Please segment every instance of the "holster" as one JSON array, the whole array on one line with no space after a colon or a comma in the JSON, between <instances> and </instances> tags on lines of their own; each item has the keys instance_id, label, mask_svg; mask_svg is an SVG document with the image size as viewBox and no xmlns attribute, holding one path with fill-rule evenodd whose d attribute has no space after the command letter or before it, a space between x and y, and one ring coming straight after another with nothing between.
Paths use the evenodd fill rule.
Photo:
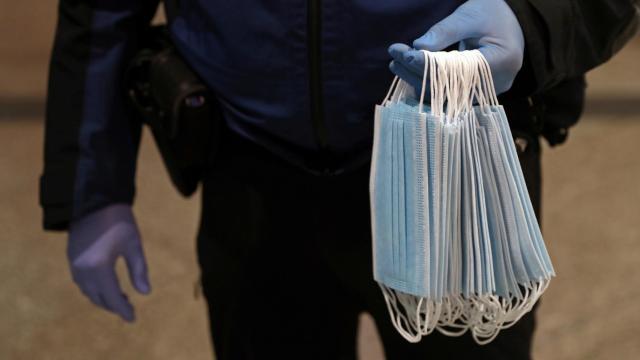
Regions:
<instances>
[{"instance_id":1,"label":"holster","mask_svg":"<svg viewBox=\"0 0 640 360\"><path fill-rule=\"evenodd\" d=\"M219 107L213 94L181 57L173 45L167 29L163 26L150 27L142 46L127 68L125 78L127 96L145 124L149 126L166 168L174 185L183 196L188 197L195 191L206 169L214 158L218 141L220 122Z\"/></svg>"}]
</instances>

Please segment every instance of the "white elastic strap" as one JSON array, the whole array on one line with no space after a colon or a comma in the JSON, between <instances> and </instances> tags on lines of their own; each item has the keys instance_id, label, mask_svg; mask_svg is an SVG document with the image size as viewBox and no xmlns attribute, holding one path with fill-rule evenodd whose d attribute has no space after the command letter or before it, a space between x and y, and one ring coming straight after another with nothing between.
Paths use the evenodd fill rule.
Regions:
<instances>
[{"instance_id":1,"label":"white elastic strap","mask_svg":"<svg viewBox=\"0 0 640 360\"><path fill-rule=\"evenodd\" d=\"M384 106L390 99L392 93L398 82L399 77L397 76L395 76L386 95L381 104Z\"/></svg>"},{"instance_id":2,"label":"white elastic strap","mask_svg":"<svg viewBox=\"0 0 640 360\"><path fill-rule=\"evenodd\" d=\"M423 77L421 90L419 102L419 112L423 114L423 105L426 89L427 80L428 62L427 63L428 56L428 51L424 50L422 50L422 52L425 58L424 61Z\"/></svg>"},{"instance_id":3,"label":"white elastic strap","mask_svg":"<svg viewBox=\"0 0 640 360\"><path fill-rule=\"evenodd\" d=\"M400 334L402 336L408 341L414 343L419 342L422 336L420 332L417 328L410 329L406 329L402 326L403 322L407 328L411 327L411 323L401 312L397 305L398 298L394 290L380 284L380 287L383 293L391 319L393 325ZM410 333L409 330L415 330L415 334Z\"/></svg>"}]
</instances>

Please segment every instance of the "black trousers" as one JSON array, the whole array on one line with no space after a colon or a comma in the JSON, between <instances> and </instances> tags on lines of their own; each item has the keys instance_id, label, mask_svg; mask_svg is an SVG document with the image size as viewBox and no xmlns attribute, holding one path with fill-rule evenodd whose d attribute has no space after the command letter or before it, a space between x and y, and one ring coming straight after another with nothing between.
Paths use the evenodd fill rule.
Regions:
<instances>
[{"instance_id":1,"label":"black trousers","mask_svg":"<svg viewBox=\"0 0 640 360\"><path fill-rule=\"evenodd\" d=\"M416 344L409 343L398 334L391 323L381 291L373 279L370 232L370 218L368 192L369 167L346 175L331 177L315 177L295 168L257 146L234 135L226 134L216 163L205 178L203 189L201 223L198 238L198 256L201 269L203 290L208 304L212 339L217 359L356 359L356 338L359 313L368 312L374 318L382 340L387 359L511 359L529 359L534 326L534 313L528 314L510 329L504 330L490 345L478 346L469 335L458 338L450 338L435 332ZM540 159L537 139L529 137L527 149L521 153L521 161L535 209L539 210L540 188Z\"/></svg>"}]
</instances>

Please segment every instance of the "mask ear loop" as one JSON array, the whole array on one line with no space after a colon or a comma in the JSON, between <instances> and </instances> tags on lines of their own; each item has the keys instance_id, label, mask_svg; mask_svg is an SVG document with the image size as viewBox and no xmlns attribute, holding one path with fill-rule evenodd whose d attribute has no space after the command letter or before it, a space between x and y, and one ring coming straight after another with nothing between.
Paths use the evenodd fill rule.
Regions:
<instances>
[{"instance_id":1,"label":"mask ear loop","mask_svg":"<svg viewBox=\"0 0 640 360\"><path fill-rule=\"evenodd\" d=\"M442 88L442 96L443 116L445 123L453 116L452 112L455 111L455 106L453 96L452 97L453 82L456 76L453 69L454 69L453 62L455 61L452 56L451 52L440 52L440 72Z\"/></svg>"},{"instance_id":2,"label":"mask ear loop","mask_svg":"<svg viewBox=\"0 0 640 360\"><path fill-rule=\"evenodd\" d=\"M382 106L386 106L387 104L387 102L389 102L393 92L396 87L397 86L399 77L397 76L395 76L386 95L383 100L381 104Z\"/></svg>"},{"instance_id":3,"label":"mask ear loop","mask_svg":"<svg viewBox=\"0 0 640 360\"><path fill-rule=\"evenodd\" d=\"M454 50L450 55L451 59L450 60L451 66L450 73L454 75L451 79L450 83L451 93L450 91L449 105L452 109L449 121L451 123L456 121L469 112L471 103L467 100L471 91L471 78L472 72L470 68L466 51L459 52Z\"/></svg>"},{"instance_id":4,"label":"mask ear loop","mask_svg":"<svg viewBox=\"0 0 640 360\"><path fill-rule=\"evenodd\" d=\"M390 103L399 103L401 99L403 99L407 89L410 85L397 76L394 78L383 103L384 107Z\"/></svg>"},{"instance_id":5,"label":"mask ear loop","mask_svg":"<svg viewBox=\"0 0 640 360\"><path fill-rule=\"evenodd\" d=\"M428 59L429 59L429 75L431 80L430 83L430 87L431 109L431 114L438 117L438 110L440 107L437 100L436 95L436 88L438 80L437 74L436 70L435 57L430 55Z\"/></svg>"},{"instance_id":6,"label":"mask ear loop","mask_svg":"<svg viewBox=\"0 0 640 360\"><path fill-rule=\"evenodd\" d=\"M447 123L455 116L456 106L455 96L453 94L455 91L455 85L454 83L457 76L455 72L455 58L448 52L441 52L441 66L443 78L443 93L444 99L443 103L446 103L446 107L444 110L444 122Z\"/></svg>"},{"instance_id":7,"label":"mask ear loop","mask_svg":"<svg viewBox=\"0 0 640 360\"><path fill-rule=\"evenodd\" d=\"M423 76L419 102L419 113L424 113L423 111L425 94L426 90L427 80L427 72L429 68L429 64L428 59L430 60L430 56L428 51L424 50L422 50L422 52L425 58L424 63Z\"/></svg>"},{"instance_id":8,"label":"mask ear loop","mask_svg":"<svg viewBox=\"0 0 640 360\"><path fill-rule=\"evenodd\" d=\"M469 51L463 51L464 60L466 64L465 69L466 74L465 75L466 82L465 91L465 112L470 113L474 112L474 100L478 98L481 95L478 93L477 86L479 77L475 62L471 52ZM482 101L478 99L478 104Z\"/></svg>"},{"instance_id":9,"label":"mask ear loop","mask_svg":"<svg viewBox=\"0 0 640 360\"><path fill-rule=\"evenodd\" d=\"M438 52L436 56L434 56L434 62L436 65L436 74L437 78L436 85L436 97L438 104L438 117L446 117L446 107L448 106L447 95L448 80L449 76L448 69L448 64L446 60L447 52Z\"/></svg>"},{"instance_id":10,"label":"mask ear loop","mask_svg":"<svg viewBox=\"0 0 640 360\"><path fill-rule=\"evenodd\" d=\"M406 82L405 81L401 81L399 93L398 102L403 99L405 99L409 96L407 94L411 92L412 90L412 86Z\"/></svg>"},{"instance_id":11,"label":"mask ear loop","mask_svg":"<svg viewBox=\"0 0 640 360\"><path fill-rule=\"evenodd\" d=\"M465 102L463 98L466 91L465 85L466 81L466 69L464 61L464 57L462 53L456 51L450 54L450 72L455 75L450 80L450 104L452 107L452 115L447 122L452 123L464 113L466 106Z\"/></svg>"},{"instance_id":12,"label":"mask ear loop","mask_svg":"<svg viewBox=\"0 0 640 360\"><path fill-rule=\"evenodd\" d=\"M477 101L479 109L485 114L486 110L491 104L490 98L491 94L488 84L484 79L486 78L480 57L483 57L481 53L477 50L473 50L467 52L470 58L473 62L474 69L473 73L474 81L472 95Z\"/></svg>"},{"instance_id":13,"label":"mask ear loop","mask_svg":"<svg viewBox=\"0 0 640 360\"><path fill-rule=\"evenodd\" d=\"M403 338L412 343L419 342L422 336L420 332L415 329L408 329L412 327L412 323L400 310L397 303L399 294L392 289L380 284L380 287L383 293L391 319L393 325ZM409 330L414 330L416 333L412 334ZM407 329L402 325L404 324Z\"/></svg>"},{"instance_id":14,"label":"mask ear loop","mask_svg":"<svg viewBox=\"0 0 640 360\"><path fill-rule=\"evenodd\" d=\"M393 94L392 94L390 102L396 104L400 102L400 100L404 98L405 89L408 85L401 79L399 79L396 87L394 90Z\"/></svg>"},{"instance_id":15,"label":"mask ear loop","mask_svg":"<svg viewBox=\"0 0 640 360\"><path fill-rule=\"evenodd\" d=\"M478 64L480 72L482 79L483 88L488 97L488 101L490 106L497 106L498 104L497 96L493 79L490 67L486 59L479 50L474 50L475 54L478 59Z\"/></svg>"},{"instance_id":16,"label":"mask ear loop","mask_svg":"<svg viewBox=\"0 0 640 360\"><path fill-rule=\"evenodd\" d=\"M442 117L444 110L444 87L442 69L442 63L439 59L443 57L441 52L432 53L424 52L429 54L429 69L431 98L431 115L435 117Z\"/></svg>"}]
</instances>

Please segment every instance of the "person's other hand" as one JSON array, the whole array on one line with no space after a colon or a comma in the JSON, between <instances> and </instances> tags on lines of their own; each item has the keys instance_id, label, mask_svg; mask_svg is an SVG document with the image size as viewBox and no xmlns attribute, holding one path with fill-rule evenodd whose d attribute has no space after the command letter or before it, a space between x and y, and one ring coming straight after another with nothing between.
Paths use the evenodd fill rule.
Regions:
<instances>
[{"instance_id":1,"label":"person's other hand","mask_svg":"<svg viewBox=\"0 0 640 360\"><path fill-rule=\"evenodd\" d=\"M456 9L453 13L436 24L424 35L413 42L413 49L404 44L393 44L388 50L393 59L390 66L392 72L419 90L421 86L424 69L424 54L418 50L440 51L460 41L460 50L478 49L484 56L490 66L497 93L505 92L510 88L518 72L522 66L524 53L524 38L522 30L514 13L504 0L469 0Z\"/></svg>"},{"instance_id":2,"label":"person's other hand","mask_svg":"<svg viewBox=\"0 0 640 360\"><path fill-rule=\"evenodd\" d=\"M135 319L134 309L127 297L122 291L115 270L116 261L121 255L125 259L132 284L136 290L142 294L148 294L151 290L148 278L147 267L141 244L139 232L130 206L123 204L111 205L80 218L70 224L67 252L73 279L80 289L94 304L118 315L125 320L131 322Z\"/></svg>"}]
</instances>

